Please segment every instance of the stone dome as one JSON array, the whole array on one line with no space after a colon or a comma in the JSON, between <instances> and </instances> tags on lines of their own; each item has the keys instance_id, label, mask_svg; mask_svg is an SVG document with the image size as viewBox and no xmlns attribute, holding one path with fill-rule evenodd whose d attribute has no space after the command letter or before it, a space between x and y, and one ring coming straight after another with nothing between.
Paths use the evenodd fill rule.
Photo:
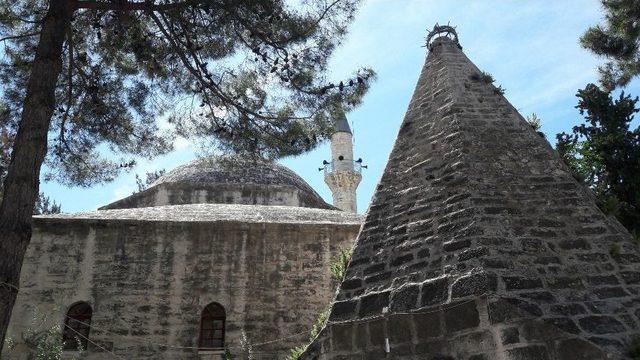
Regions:
<instances>
[{"instance_id":1,"label":"stone dome","mask_svg":"<svg viewBox=\"0 0 640 360\"><path fill-rule=\"evenodd\" d=\"M199 158L168 172L159 178L146 190L105 206L101 209L127 208L204 203L216 203L258 205L280 205L332 209L333 207L325 202L301 177L288 168L272 161L258 158L249 158L236 155L226 155Z\"/></svg>"}]
</instances>

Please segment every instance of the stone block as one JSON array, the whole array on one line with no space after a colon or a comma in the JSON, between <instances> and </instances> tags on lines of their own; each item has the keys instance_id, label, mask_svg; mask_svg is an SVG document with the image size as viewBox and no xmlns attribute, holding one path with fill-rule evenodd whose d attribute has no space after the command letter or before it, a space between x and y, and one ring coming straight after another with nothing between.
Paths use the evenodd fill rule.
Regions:
<instances>
[{"instance_id":1,"label":"stone block","mask_svg":"<svg viewBox=\"0 0 640 360\"><path fill-rule=\"evenodd\" d=\"M425 339L437 337L442 334L440 317L441 313L437 312L438 313L433 313L413 314L413 320L416 331L416 335L419 342L423 342Z\"/></svg>"},{"instance_id":2,"label":"stone block","mask_svg":"<svg viewBox=\"0 0 640 360\"><path fill-rule=\"evenodd\" d=\"M368 346L368 337L369 339L368 330L368 324L366 323L358 323L356 324L355 333L355 345L356 349L365 350Z\"/></svg>"},{"instance_id":3,"label":"stone block","mask_svg":"<svg viewBox=\"0 0 640 360\"><path fill-rule=\"evenodd\" d=\"M478 248L468 249L462 252L458 255L458 261L464 261L475 258L481 257L487 255L489 252L487 248L485 247L480 247Z\"/></svg>"},{"instance_id":4,"label":"stone block","mask_svg":"<svg viewBox=\"0 0 640 360\"><path fill-rule=\"evenodd\" d=\"M422 284L421 293L421 306L427 306L442 303L446 301L448 297L448 293L449 279L446 277L442 277L425 282Z\"/></svg>"},{"instance_id":5,"label":"stone block","mask_svg":"<svg viewBox=\"0 0 640 360\"><path fill-rule=\"evenodd\" d=\"M480 322L478 310L477 310L475 301L470 301L472 302L453 303L444 310L444 314L445 328L447 333L452 333L458 331L477 327Z\"/></svg>"},{"instance_id":6,"label":"stone block","mask_svg":"<svg viewBox=\"0 0 640 360\"><path fill-rule=\"evenodd\" d=\"M590 250L591 248L590 244L585 240L583 239L566 239L568 240L563 240L559 242L559 246L561 249L568 250Z\"/></svg>"},{"instance_id":7,"label":"stone block","mask_svg":"<svg viewBox=\"0 0 640 360\"><path fill-rule=\"evenodd\" d=\"M501 334L501 341L503 345L515 344L520 342L520 338L519 331L517 327L509 327L511 328L506 328L502 329Z\"/></svg>"},{"instance_id":8,"label":"stone block","mask_svg":"<svg viewBox=\"0 0 640 360\"><path fill-rule=\"evenodd\" d=\"M576 315L585 314L588 312L583 305L579 304L560 304L556 305L551 305L550 309L553 314L569 316Z\"/></svg>"},{"instance_id":9,"label":"stone block","mask_svg":"<svg viewBox=\"0 0 640 360\"><path fill-rule=\"evenodd\" d=\"M389 306L389 291L379 293L375 293L364 296L360 299L360 308L358 313L359 317L364 317L379 314L381 313L383 308Z\"/></svg>"},{"instance_id":10,"label":"stone block","mask_svg":"<svg viewBox=\"0 0 640 360\"><path fill-rule=\"evenodd\" d=\"M335 324L331 326L332 347L334 351L348 351L352 350L353 346L353 336L354 334L353 330L354 328L353 324Z\"/></svg>"},{"instance_id":11,"label":"stone block","mask_svg":"<svg viewBox=\"0 0 640 360\"><path fill-rule=\"evenodd\" d=\"M497 287L496 275L481 272L479 273L472 274L458 278L453 284L451 290L452 298L460 298L472 295L477 295L484 294L490 291L495 291Z\"/></svg>"},{"instance_id":12,"label":"stone block","mask_svg":"<svg viewBox=\"0 0 640 360\"><path fill-rule=\"evenodd\" d=\"M413 254L410 253L405 255L396 257L392 262L391 265L394 267L399 266L408 262L412 261L414 258Z\"/></svg>"},{"instance_id":13,"label":"stone block","mask_svg":"<svg viewBox=\"0 0 640 360\"><path fill-rule=\"evenodd\" d=\"M548 351L545 346L537 345L528 346L511 349L506 351L506 360L548 360L550 359Z\"/></svg>"},{"instance_id":14,"label":"stone block","mask_svg":"<svg viewBox=\"0 0 640 360\"><path fill-rule=\"evenodd\" d=\"M384 320L380 319L373 321L369 322L369 342L372 346L376 348L380 348L384 349L385 343Z\"/></svg>"},{"instance_id":15,"label":"stone block","mask_svg":"<svg viewBox=\"0 0 640 360\"><path fill-rule=\"evenodd\" d=\"M386 265L383 263L379 263L370 266L364 269L363 272L364 275L368 275L380 272L384 270Z\"/></svg>"},{"instance_id":16,"label":"stone block","mask_svg":"<svg viewBox=\"0 0 640 360\"><path fill-rule=\"evenodd\" d=\"M443 250L446 252L451 252L465 248L467 248L471 246L471 244L470 240L459 240L457 241L451 241L443 243Z\"/></svg>"},{"instance_id":17,"label":"stone block","mask_svg":"<svg viewBox=\"0 0 640 360\"><path fill-rule=\"evenodd\" d=\"M413 336L411 324L411 315L395 315L388 317L387 327L388 325L389 336L391 343L396 344L407 343L411 343Z\"/></svg>"},{"instance_id":18,"label":"stone block","mask_svg":"<svg viewBox=\"0 0 640 360\"><path fill-rule=\"evenodd\" d=\"M505 285L507 291L515 290L532 289L539 288L543 286L542 281L537 278L529 278L514 276L504 276L502 278Z\"/></svg>"},{"instance_id":19,"label":"stone block","mask_svg":"<svg viewBox=\"0 0 640 360\"><path fill-rule=\"evenodd\" d=\"M417 303L420 291L419 285L409 285L401 288L392 293L390 303L390 312L400 312L409 310L417 308Z\"/></svg>"},{"instance_id":20,"label":"stone block","mask_svg":"<svg viewBox=\"0 0 640 360\"><path fill-rule=\"evenodd\" d=\"M625 326L613 317L609 316L588 316L579 319L579 324L582 329L593 334L606 334L617 333L625 331Z\"/></svg>"},{"instance_id":21,"label":"stone block","mask_svg":"<svg viewBox=\"0 0 640 360\"><path fill-rule=\"evenodd\" d=\"M362 287L363 283L361 279L354 278L352 279L347 279L342 282L341 287L342 290L353 290Z\"/></svg>"},{"instance_id":22,"label":"stone block","mask_svg":"<svg viewBox=\"0 0 640 360\"><path fill-rule=\"evenodd\" d=\"M558 342L556 346L559 360L590 360L609 359L608 355L589 342L581 339L574 338L561 341Z\"/></svg>"},{"instance_id":23,"label":"stone block","mask_svg":"<svg viewBox=\"0 0 640 360\"><path fill-rule=\"evenodd\" d=\"M544 319L544 322L564 332L572 334L579 334L580 330L574 320L570 318L566 317L557 317L555 318L550 318Z\"/></svg>"},{"instance_id":24,"label":"stone block","mask_svg":"<svg viewBox=\"0 0 640 360\"><path fill-rule=\"evenodd\" d=\"M600 288L596 289L593 291L596 296L601 299L615 298L624 297L629 295L630 294L623 289L624 288L618 287L603 287L605 288Z\"/></svg>"},{"instance_id":25,"label":"stone block","mask_svg":"<svg viewBox=\"0 0 640 360\"><path fill-rule=\"evenodd\" d=\"M623 281L627 284L631 285L632 284L640 284L640 272L630 271L624 271L619 274L622 276Z\"/></svg>"},{"instance_id":26,"label":"stone block","mask_svg":"<svg viewBox=\"0 0 640 360\"><path fill-rule=\"evenodd\" d=\"M522 297L537 301L538 302L542 302L551 303L556 301L556 299L554 295L550 292L546 291L541 291L537 292L530 292L518 294Z\"/></svg>"},{"instance_id":27,"label":"stone block","mask_svg":"<svg viewBox=\"0 0 640 360\"><path fill-rule=\"evenodd\" d=\"M599 275L597 276L592 276L588 277L588 281L590 285L595 285L593 286L602 285L615 285L619 284L618 278L616 276L612 275Z\"/></svg>"},{"instance_id":28,"label":"stone block","mask_svg":"<svg viewBox=\"0 0 640 360\"><path fill-rule=\"evenodd\" d=\"M417 254L417 258L422 259L422 258L426 258L430 256L430 251L428 248L424 248L424 249L419 250Z\"/></svg>"},{"instance_id":29,"label":"stone block","mask_svg":"<svg viewBox=\"0 0 640 360\"><path fill-rule=\"evenodd\" d=\"M537 306L531 303L515 298L502 298L489 302L489 319L492 324L501 323L505 323L516 320L516 319L525 317L538 317L543 315L542 310Z\"/></svg>"},{"instance_id":30,"label":"stone block","mask_svg":"<svg viewBox=\"0 0 640 360\"><path fill-rule=\"evenodd\" d=\"M333 321L348 319L352 317L355 313L357 305L357 301L353 300L347 301L340 301L333 304L330 316L330 320Z\"/></svg>"},{"instance_id":31,"label":"stone block","mask_svg":"<svg viewBox=\"0 0 640 360\"><path fill-rule=\"evenodd\" d=\"M584 285L580 278L570 277L555 277L557 278L548 279L547 284L550 288L555 289L583 289Z\"/></svg>"}]
</instances>

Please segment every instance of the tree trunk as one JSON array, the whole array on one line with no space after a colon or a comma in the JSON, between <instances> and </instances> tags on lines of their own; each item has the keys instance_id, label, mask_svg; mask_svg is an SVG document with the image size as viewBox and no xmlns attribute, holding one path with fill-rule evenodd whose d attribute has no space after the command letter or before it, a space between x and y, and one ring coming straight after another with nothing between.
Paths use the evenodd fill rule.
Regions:
<instances>
[{"instance_id":1,"label":"tree trunk","mask_svg":"<svg viewBox=\"0 0 640 360\"><path fill-rule=\"evenodd\" d=\"M31 218L35 202L39 192L39 182L40 170L47 151L47 139L51 118L56 105L55 98L55 89L62 66L62 49L66 32L69 26L73 9L69 0L50 0L47 14L43 21L38 45L27 86L20 123L13 146L12 157L4 184L3 200L0 209L0 354L3 346L13 306L18 292L20 272L25 252L31 238L32 228Z\"/></svg>"}]
</instances>

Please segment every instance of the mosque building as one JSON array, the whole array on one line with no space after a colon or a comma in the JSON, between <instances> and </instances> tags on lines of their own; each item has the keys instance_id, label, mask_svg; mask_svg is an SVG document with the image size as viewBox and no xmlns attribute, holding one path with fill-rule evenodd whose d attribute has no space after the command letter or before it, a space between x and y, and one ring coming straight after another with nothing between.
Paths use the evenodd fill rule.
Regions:
<instances>
[{"instance_id":1,"label":"mosque building","mask_svg":"<svg viewBox=\"0 0 640 360\"><path fill-rule=\"evenodd\" d=\"M14 308L8 334L18 342L3 354L3 359L29 359L34 349L25 333L36 326L33 316L45 318L46 324L60 326L65 345L65 359L77 355L80 344L82 359L220 359L228 355L240 358L250 352L253 359L283 359L291 348L307 341L312 324L333 298L337 283L328 271L340 249L351 248L361 224L361 217L356 214L355 188L360 179L361 162L353 161L351 132L345 117L336 123L332 146L332 166L325 167L325 177L332 187L337 206L328 205L296 172L274 162L231 155L200 158L168 172L145 190L92 211L34 217L34 232L21 273L21 289Z\"/></svg>"}]
</instances>

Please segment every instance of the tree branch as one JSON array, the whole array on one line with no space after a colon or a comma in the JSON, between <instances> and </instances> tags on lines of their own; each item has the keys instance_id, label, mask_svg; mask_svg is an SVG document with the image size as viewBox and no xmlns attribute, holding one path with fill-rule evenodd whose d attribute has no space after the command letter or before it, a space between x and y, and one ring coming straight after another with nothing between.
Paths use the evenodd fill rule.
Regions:
<instances>
[{"instance_id":1,"label":"tree branch","mask_svg":"<svg viewBox=\"0 0 640 360\"><path fill-rule=\"evenodd\" d=\"M39 30L38 32L29 33L25 34L9 36L2 38L0 38L0 42L2 42L8 40L17 39L27 37L35 36L40 34Z\"/></svg>"},{"instance_id":2,"label":"tree branch","mask_svg":"<svg viewBox=\"0 0 640 360\"><path fill-rule=\"evenodd\" d=\"M128 2L107 2L88 0L84 0L82 1L76 1L76 8L81 9L106 10L119 11L137 11L141 10L146 11L161 11L186 7L194 5L197 5L209 2L209 0L188 0L180 2L165 4L154 4L150 1Z\"/></svg>"}]
</instances>

